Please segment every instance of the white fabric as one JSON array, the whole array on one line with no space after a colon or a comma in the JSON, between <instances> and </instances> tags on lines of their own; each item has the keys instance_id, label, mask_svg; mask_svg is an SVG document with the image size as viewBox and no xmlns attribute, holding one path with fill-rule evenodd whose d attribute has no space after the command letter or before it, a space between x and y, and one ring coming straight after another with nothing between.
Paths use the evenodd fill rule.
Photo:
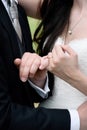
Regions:
<instances>
[{"instance_id":1,"label":"white fabric","mask_svg":"<svg viewBox=\"0 0 87 130\"><path fill-rule=\"evenodd\" d=\"M71 118L71 123L70 130L80 130L80 121L78 113L76 110L71 110L73 109L69 110Z\"/></svg>"},{"instance_id":2,"label":"white fabric","mask_svg":"<svg viewBox=\"0 0 87 130\"><path fill-rule=\"evenodd\" d=\"M48 93L50 90L48 86L48 75L47 77L44 89L39 88L39 87L34 84L29 80L28 81L31 85L42 98L47 98L48 97Z\"/></svg>"},{"instance_id":3,"label":"white fabric","mask_svg":"<svg viewBox=\"0 0 87 130\"><path fill-rule=\"evenodd\" d=\"M81 104L85 101L87 100L87 96L86 96L78 90L74 88L66 82L55 76L55 84L53 92L53 96L51 97L42 104L44 107L57 108L62 108L75 109ZM87 39L82 39L78 40L74 40L69 43L69 46L75 50L78 56L78 58L79 66L82 72L86 75L87 75ZM61 38L59 38L56 42L55 44L62 44L63 42Z\"/></svg>"},{"instance_id":4,"label":"white fabric","mask_svg":"<svg viewBox=\"0 0 87 130\"><path fill-rule=\"evenodd\" d=\"M5 7L9 15L9 8L8 10L7 0L1 0ZM15 1L18 5L18 1L16 0Z\"/></svg>"},{"instance_id":5,"label":"white fabric","mask_svg":"<svg viewBox=\"0 0 87 130\"><path fill-rule=\"evenodd\" d=\"M55 83L53 92L53 96L48 99L43 103L42 103L39 105L47 108L62 108L69 109L69 111L73 109L76 110L78 106L82 104L83 102L87 100L87 96L86 96L78 90L74 88L66 82L55 76ZM75 50L78 55L78 60L81 71L86 75L87 75L87 38L84 39L74 40L69 43L69 46ZM72 111L70 112L71 116L71 128L75 127L74 128L75 129L70 129L73 130L79 130L80 122L78 119L78 116L75 115L77 115L76 112L72 113ZM64 40L63 42L62 38L58 38L55 43L56 44L63 44ZM76 123L78 127L79 128L77 129L74 124L74 123Z\"/></svg>"},{"instance_id":6,"label":"white fabric","mask_svg":"<svg viewBox=\"0 0 87 130\"><path fill-rule=\"evenodd\" d=\"M8 5L7 4L7 0L1 0L6 9L8 14L9 14Z\"/></svg>"}]
</instances>

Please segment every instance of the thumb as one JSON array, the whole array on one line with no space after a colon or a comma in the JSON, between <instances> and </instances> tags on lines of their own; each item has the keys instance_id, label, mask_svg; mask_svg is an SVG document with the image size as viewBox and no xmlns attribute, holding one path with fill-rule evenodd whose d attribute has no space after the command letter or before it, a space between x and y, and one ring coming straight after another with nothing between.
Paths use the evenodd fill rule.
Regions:
<instances>
[{"instance_id":1,"label":"thumb","mask_svg":"<svg viewBox=\"0 0 87 130\"><path fill-rule=\"evenodd\" d=\"M21 59L20 58L16 58L14 61L14 64L18 67L19 67L21 63Z\"/></svg>"}]
</instances>

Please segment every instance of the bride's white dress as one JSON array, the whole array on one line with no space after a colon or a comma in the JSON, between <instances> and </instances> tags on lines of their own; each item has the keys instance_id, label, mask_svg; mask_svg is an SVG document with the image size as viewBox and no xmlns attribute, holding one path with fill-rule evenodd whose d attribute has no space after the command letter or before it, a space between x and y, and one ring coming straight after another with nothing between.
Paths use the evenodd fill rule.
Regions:
<instances>
[{"instance_id":1,"label":"bride's white dress","mask_svg":"<svg viewBox=\"0 0 87 130\"><path fill-rule=\"evenodd\" d=\"M48 99L39 105L47 108L71 108L71 109L75 108L75 109L81 104L85 101L87 100L87 96L86 96L78 90L73 87L66 82L55 76L55 83L53 91L53 96L52 96ZM69 43L70 47L74 49L78 55L78 60L81 71L84 72L85 75L87 75L87 39L82 39L78 40L74 40ZM55 44L59 44L63 43L62 39L60 38L57 39Z\"/></svg>"}]
</instances>

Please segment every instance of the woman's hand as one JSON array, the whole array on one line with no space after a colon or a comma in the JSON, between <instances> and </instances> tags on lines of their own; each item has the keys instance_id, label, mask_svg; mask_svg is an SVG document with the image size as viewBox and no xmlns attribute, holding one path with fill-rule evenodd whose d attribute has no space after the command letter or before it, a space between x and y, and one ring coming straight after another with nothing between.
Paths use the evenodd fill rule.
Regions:
<instances>
[{"instance_id":1,"label":"woman's hand","mask_svg":"<svg viewBox=\"0 0 87 130\"><path fill-rule=\"evenodd\" d=\"M15 59L14 64L15 62L15 64L19 69L19 73L20 79L24 82L26 82L26 80L30 79L33 83L40 87L42 87L44 84L46 79L46 75L47 73L46 69L45 69L48 64L48 60L47 57L41 57L38 55L34 53L24 53L24 54L20 60L19 58ZM41 65L41 63L43 68L41 71L39 68Z\"/></svg>"},{"instance_id":2,"label":"woman's hand","mask_svg":"<svg viewBox=\"0 0 87 130\"><path fill-rule=\"evenodd\" d=\"M70 47L68 46L70 45L65 45L59 46L61 45L55 45L51 53L48 54L49 63L48 70L52 72L52 73L65 81L70 84L77 89L86 95L87 95L87 76L83 73L80 71L78 63L78 57L75 51Z\"/></svg>"},{"instance_id":3,"label":"woman's hand","mask_svg":"<svg viewBox=\"0 0 87 130\"><path fill-rule=\"evenodd\" d=\"M53 52L48 54L49 63L48 70L55 74L56 76L60 77L60 78L65 80L66 82L67 80L72 78L73 74L75 75L75 72L76 74L78 69L79 71L78 61L78 57L77 55L72 48L71 48L67 45L61 45L63 46L57 45L55 45L52 51Z\"/></svg>"}]
</instances>

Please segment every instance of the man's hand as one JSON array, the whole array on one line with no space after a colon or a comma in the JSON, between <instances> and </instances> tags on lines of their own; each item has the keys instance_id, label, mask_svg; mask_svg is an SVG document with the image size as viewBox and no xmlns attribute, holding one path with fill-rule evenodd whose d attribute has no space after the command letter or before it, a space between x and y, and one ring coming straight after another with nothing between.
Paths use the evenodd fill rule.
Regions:
<instances>
[{"instance_id":1,"label":"man's hand","mask_svg":"<svg viewBox=\"0 0 87 130\"><path fill-rule=\"evenodd\" d=\"M14 64L19 68L19 73L20 79L24 82L29 79L30 80L36 85L42 88L44 85L46 78L46 74L47 72L45 68L46 68L48 64L48 60L47 57L41 57L38 55L34 53L31 53L27 52L26 54L25 52L21 59L18 58L14 60ZM43 70L40 70L40 66L42 66L41 69Z\"/></svg>"},{"instance_id":2,"label":"man's hand","mask_svg":"<svg viewBox=\"0 0 87 130\"><path fill-rule=\"evenodd\" d=\"M84 103L77 109L79 114L80 120L80 130L87 130L87 101Z\"/></svg>"}]
</instances>

